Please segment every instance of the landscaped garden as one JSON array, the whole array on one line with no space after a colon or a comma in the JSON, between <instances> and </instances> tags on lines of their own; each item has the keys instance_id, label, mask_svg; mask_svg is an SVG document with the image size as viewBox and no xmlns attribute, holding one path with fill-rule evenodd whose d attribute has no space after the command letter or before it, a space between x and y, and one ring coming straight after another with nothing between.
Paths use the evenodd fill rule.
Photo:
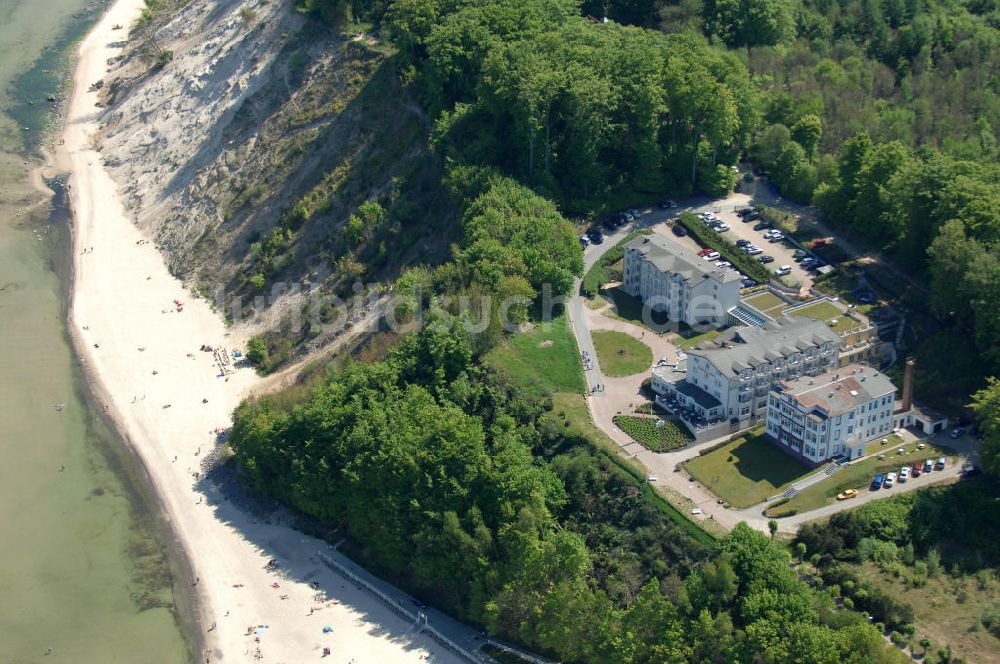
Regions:
<instances>
[{"instance_id":1,"label":"landscaped garden","mask_svg":"<svg viewBox=\"0 0 1000 664\"><path fill-rule=\"evenodd\" d=\"M626 293L619 286L606 290L605 294L612 304L612 308L604 313L609 316L621 319L641 326L658 334L668 330L669 318L665 312L656 312L645 307L641 300Z\"/></svg>"},{"instance_id":2,"label":"landscaped garden","mask_svg":"<svg viewBox=\"0 0 1000 664\"><path fill-rule=\"evenodd\" d=\"M765 438L762 431L756 430L687 462L684 466L689 474L732 507L745 508L759 503L779 493L788 486L808 473L810 469L786 454Z\"/></svg>"},{"instance_id":3,"label":"landscaped garden","mask_svg":"<svg viewBox=\"0 0 1000 664\"><path fill-rule=\"evenodd\" d=\"M941 456L949 457L949 463L957 462L953 450L928 443L923 440L924 449L917 449L918 443L913 442L902 445L894 444L887 444L884 449L884 461L875 456L851 464L842 468L828 478L809 487L790 499L768 507L767 512L768 516L779 518L810 511L835 502L837 494L847 489L854 489L866 495L875 475L898 471L905 465L913 467L917 463L922 463L928 459L936 459ZM935 477L935 471L928 474L907 480L916 484L927 483ZM887 497L893 495L893 489L880 489ZM899 448L903 449L903 454L896 453ZM870 444L867 451L873 451Z\"/></svg>"},{"instance_id":4,"label":"landscaped garden","mask_svg":"<svg viewBox=\"0 0 1000 664\"><path fill-rule=\"evenodd\" d=\"M647 371L651 368L653 361L652 351L647 345L627 334L616 331L599 330L592 333L593 341L603 373L610 377L624 377Z\"/></svg>"},{"instance_id":5,"label":"landscaped garden","mask_svg":"<svg viewBox=\"0 0 1000 664\"><path fill-rule=\"evenodd\" d=\"M689 432L676 422L669 420L664 420L654 417L646 417L617 415L613 419L614 424L636 441L653 452L665 452L683 447L690 443L693 439Z\"/></svg>"}]
</instances>

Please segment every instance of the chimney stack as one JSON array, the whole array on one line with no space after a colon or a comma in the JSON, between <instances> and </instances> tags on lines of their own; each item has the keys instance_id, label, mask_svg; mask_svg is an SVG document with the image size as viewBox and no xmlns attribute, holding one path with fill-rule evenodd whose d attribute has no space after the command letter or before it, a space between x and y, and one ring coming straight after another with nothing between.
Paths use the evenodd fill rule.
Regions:
<instances>
[{"instance_id":1,"label":"chimney stack","mask_svg":"<svg viewBox=\"0 0 1000 664\"><path fill-rule=\"evenodd\" d=\"M905 367L904 379L902 391L902 398L901 409L904 413L912 408L913 382L915 367L915 361L912 357L907 359Z\"/></svg>"}]
</instances>

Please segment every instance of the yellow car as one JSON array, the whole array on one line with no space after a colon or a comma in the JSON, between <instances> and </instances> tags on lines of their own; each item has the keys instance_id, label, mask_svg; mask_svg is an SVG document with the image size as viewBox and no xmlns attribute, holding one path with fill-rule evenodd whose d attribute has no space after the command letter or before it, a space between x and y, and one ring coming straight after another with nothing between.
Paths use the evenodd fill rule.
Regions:
<instances>
[{"instance_id":1,"label":"yellow car","mask_svg":"<svg viewBox=\"0 0 1000 664\"><path fill-rule=\"evenodd\" d=\"M845 500L854 498L859 495L857 490L853 489L848 489L836 495L836 500Z\"/></svg>"}]
</instances>

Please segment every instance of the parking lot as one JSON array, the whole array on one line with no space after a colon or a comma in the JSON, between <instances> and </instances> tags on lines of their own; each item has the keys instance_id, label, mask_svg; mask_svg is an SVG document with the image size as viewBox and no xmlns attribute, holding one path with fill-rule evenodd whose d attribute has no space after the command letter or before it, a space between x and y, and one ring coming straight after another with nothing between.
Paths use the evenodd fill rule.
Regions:
<instances>
[{"instance_id":1,"label":"parking lot","mask_svg":"<svg viewBox=\"0 0 1000 664\"><path fill-rule=\"evenodd\" d=\"M723 202L716 202L691 209L693 213L712 212L730 226L730 230L723 232L722 236L734 243L739 239L744 239L760 247L765 255L772 256L774 261L765 265L771 273L780 266L787 265L792 268L789 276L800 284L804 293L813 287L813 276L794 261L793 253L796 248L784 241L771 243L764 238L764 231L752 230L756 222L744 223L735 211L750 206L750 196L735 195L728 198Z\"/></svg>"}]
</instances>

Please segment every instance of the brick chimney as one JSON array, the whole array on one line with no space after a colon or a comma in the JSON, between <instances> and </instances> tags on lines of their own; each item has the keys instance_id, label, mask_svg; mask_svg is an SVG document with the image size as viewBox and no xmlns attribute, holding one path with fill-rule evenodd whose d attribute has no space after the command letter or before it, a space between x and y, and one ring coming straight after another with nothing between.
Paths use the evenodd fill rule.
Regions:
<instances>
[{"instance_id":1,"label":"brick chimney","mask_svg":"<svg viewBox=\"0 0 1000 664\"><path fill-rule=\"evenodd\" d=\"M912 408L913 384L915 365L915 361L912 357L907 359L905 369L902 393L902 398L901 409L904 413Z\"/></svg>"}]
</instances>

